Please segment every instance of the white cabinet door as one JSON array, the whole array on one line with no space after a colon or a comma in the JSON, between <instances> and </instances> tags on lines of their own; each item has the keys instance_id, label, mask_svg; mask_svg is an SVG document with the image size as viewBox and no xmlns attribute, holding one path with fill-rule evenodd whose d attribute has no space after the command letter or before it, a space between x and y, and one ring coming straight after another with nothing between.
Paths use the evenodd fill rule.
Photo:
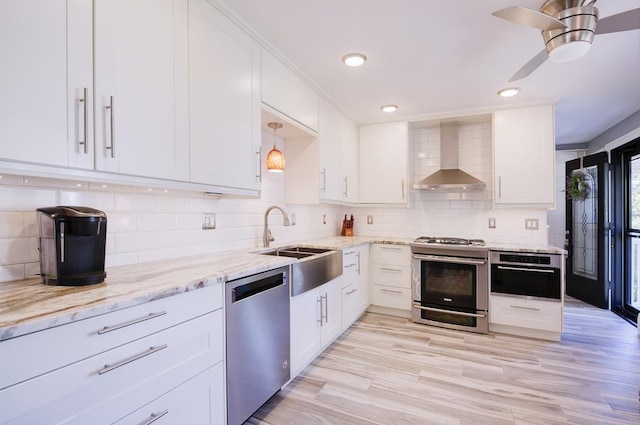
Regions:
<instances>
[{"instance_id":1,"label":"white cabinet door","mask_svg":"<svg viewBox=\"0 0 640 425\"><path fill-rule=\"evenodd\" d=\"M187 181L189 177L188 104L188 53L187 0L95 0L94 41L95 71L96 168L100 170L142 176Z\"/></svg>"},{"instance_id":2,"label":"white cabinet door","mask_svg":"<svg viewBox=\"0 0 640 425\"><path fill-rule=\"evenodd\" d=\"M191 181L228 187L255 190L259 190L259 149L261 137L260 128L260 48L254 41L205 0L191 0L189 4L189 58L190 150Z\"/></svg>"},{"instance_id":3,"label":"white cabinet door","mask_svg":"<svg viewBox=\"0 0 640 425\"><path fill-rule=\"evenodd\" d=\"M340 140L341 136L340 131L340 114L330 103L323 98L320 98L319 117L319 136L317 140L320 152L320 191L319 195L322 200L335 201L341 201L343 198L343 179L341 167L342 158L344 154L341 150Z\"/></svg>"},{"instance_id":4,"label":"white cabinet door","mask_svg":"<svg viewBox=\"0 0 640 425\"><path fill-rule=\"evenodd\" d=\"M555 206L555 158L554 125L553 106L547 105L526 108L498 111L494 112L494 204L533 204L551 207Z\"/></svg>"},{"instance_id":5,"label":"white cabinet door","mask_svg":"<svg viewBox=\"0 0 640 425\"><path fill-rule=\"evenodd\" d=\"M361 314L365 312L370 303L370 267L369 244L358 247L357 258L357 282L359 285L359 289L361 293L359 297L359 305L358 310Z\"/></svg>"},{"instance_id":6,"label":"white cabinet door","mask_svg":"<svg viewBox=\"0 0 640 425\"><path fill-rule=\"evenodd\" d=\"M363 126L359 128L360 148L360 203L407 203L406 185L407 163L407 122L395 122L382 124Z\"/></svg>"},{"instance_id":7,"label":"white cabinet door","mask_svg":"<svg viewBox=\"0 0 640 425\"><path fill-rule=\"evenodd\" d=\"M318 93L285 65L267 51L262 50L262 77L261 98L263 103L284 114L313 131L318 132Z\"/></svg>"},{"instance_id":8,"label":"white cabinet door","mask_svg":"<svg viewBox=\"0 0 640 425\"><path fill-rule=\"evenodd\" d=\"M320 330L321 348L324 348L334 341L342 332L342 278L338 277L320 287L321 305L322 309L321 313L322 321Z\"/></svg>"},{"instance_id":9,"label":"white cabinet door","mask_svg":"<svg viewBox=\"0 0 640 425\"><path fill-rule=\"evenodd\" d=\"M291 299L290 307L291 321L290 325L291 367L291 377L295 376L321 351L320 334L320 302L321 304L320 292L317 288L306 292L296 297Z\"/></svg>"},{"instance_id":10,"label":"white cabinet door","mask_svg":"<svg viewBox=\"0 0 640 425\"><path fill-rule=\"evenodd\" d=\"M357 203L359 200L359 159L358 136L358 131L357 126L347 119L344 115L340 115L340 152L341 174L343 177L342 186L343 184L342 199L348 203Z\"/></svg>"},{"instance_id":11,"label":"white cabinet door","mask_svg":"<svg viewBox=\"0 0 640 425\"><path fill-rule=\"evenodd\" d=\"M83 168L93 168L92 110L91 106L93 90L92 59L92 2L85 0L33 0L11 1L0 1L0 55L3 59L0 74L0 158L24 162Z\"/></svg>"}]
</instances>

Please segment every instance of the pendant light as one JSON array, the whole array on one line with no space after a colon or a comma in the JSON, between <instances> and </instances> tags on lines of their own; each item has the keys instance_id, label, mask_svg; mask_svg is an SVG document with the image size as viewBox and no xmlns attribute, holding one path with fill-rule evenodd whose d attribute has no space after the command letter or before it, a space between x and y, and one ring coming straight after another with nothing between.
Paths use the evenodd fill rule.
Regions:
<instances>
[{"instance_id":1,"label":"pendant light","mask_svg":"<svg viewBox=\"0 0 640 425\"><path fill-rule=\"evenodd\" d=\"M274 145L272 150L267 154L266 161L267 170L271 172L283 172L285 168L285 159L284 155L281 151L277 149L276 144L276 133L277 129L282 128L283 124L276 122L270 122L266 124L270 128L274 130Z\"/></svg>"}]
</instances>

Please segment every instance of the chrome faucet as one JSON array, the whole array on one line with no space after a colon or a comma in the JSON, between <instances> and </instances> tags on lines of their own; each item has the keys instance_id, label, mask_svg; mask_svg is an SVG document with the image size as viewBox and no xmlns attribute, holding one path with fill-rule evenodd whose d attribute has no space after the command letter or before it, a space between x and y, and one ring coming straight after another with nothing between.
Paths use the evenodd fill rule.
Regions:
<instances>
[{"instance_id":1,"label":"chrome faucet","mask_svg":"<svg viewBox=\"0 0 640 425\"><path fill-rule=\"evenodd\" d=\"M283 225L288 227L290 224L288 216L285 210L278 206L275 205L268 208L265 213L264 218L264 224L263 243L264 247L269 247L270 242L275 240L271 232L268 227L268 216L270 211L274 209L279 209L282 213L284 218Z\"/></svg>"}]
</instances>

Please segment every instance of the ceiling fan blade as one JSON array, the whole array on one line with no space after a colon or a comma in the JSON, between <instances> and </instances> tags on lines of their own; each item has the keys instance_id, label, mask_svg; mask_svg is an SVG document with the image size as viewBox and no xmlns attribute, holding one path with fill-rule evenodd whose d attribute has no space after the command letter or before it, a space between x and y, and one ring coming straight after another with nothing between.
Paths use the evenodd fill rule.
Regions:
<instances>
[{"instance_id":1,"label":"ceiling fan blade","mask_svg":"<svg viewBox=\"0 0 640 425\"><path fill-rule=\"evenodd\" d=\"M597 24L595 34L603 34L615 32L620 32L630 30L640 29L640 8L638 8L600 19Z\"/></svg>"},{"instance_id":2,"label":"ceiling fan blade","mask_svg":"<svg viewBox=\"0 0 640 425\"><path fill-rule=\"evenodd\" d=\"M548 56L546 49L544 49L536 55L513 75L509 80L511 82L519 80L524 78L528 76L535 70L540 66L547 60Z\"/></svg>"},{"instance_id":3,"label":"ceiling fan blade","mask_svg":"<svg viewBox=\"0 0 640 425\"><path fill-rule=\"evenodd\" d=\"M492 15L515 23L540 29L541 30L563 29L567 26L558 19L537 11L518 6L498 10L498 11L492 13Z\"/></svg>"}]
</instances>

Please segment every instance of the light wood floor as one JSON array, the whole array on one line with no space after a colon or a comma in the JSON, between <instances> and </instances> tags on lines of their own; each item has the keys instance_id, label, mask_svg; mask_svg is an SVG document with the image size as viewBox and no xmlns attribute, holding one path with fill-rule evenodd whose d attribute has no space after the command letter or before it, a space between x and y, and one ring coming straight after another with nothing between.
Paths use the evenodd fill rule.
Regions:
<instances>
[{"instance_id":1,"label":"light wood floor","mask_svg":"<svg viewBox=\"0 0 640 425\"><path fill-rule=\"evenodd\" d=\"M291 383L262 407L247 423L268 425L455 424L545 424L640 424L640 404L637 397L640 384L640 347L637 329L608 311L600 310L574 300L567 300L564 332L561 342L547 342L498 334L480 335L415 324L405 319L367 313L335 343L329 347Z\"/></svg>"}]
</instances>

